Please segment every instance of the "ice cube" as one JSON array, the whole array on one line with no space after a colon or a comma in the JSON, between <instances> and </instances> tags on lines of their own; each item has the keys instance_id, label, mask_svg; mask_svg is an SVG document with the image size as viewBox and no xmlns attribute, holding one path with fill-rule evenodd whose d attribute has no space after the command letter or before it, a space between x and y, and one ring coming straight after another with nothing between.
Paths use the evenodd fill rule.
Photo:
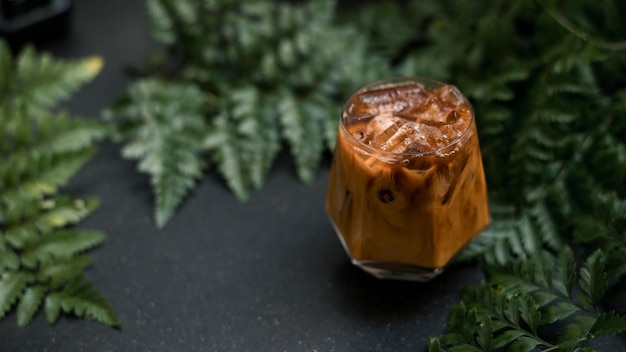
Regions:
<instances>
[{"instance_id":1,"label":"ice cube","mask_svg":"<svg viewBox=\"0 0 626 352\"><path fill-rule=\"evenodd\" d=\"M450 85L446 85L432 92L429 99L433 99L433 103L435 103L443 108L453 109L459 107L464 103L464 99L462 93L454 86Z\"/></svg>"},{"instance_id":2,"label":"ice cube","mask_svg":"<svg viewBox=\"0 0 626 352\"><path fill-rule=\"evenodd\" d=\"M429 144L419 140L415 140L406 148L406 153L416 154L417 153L422 153L427 152L432 150L432 149Z\"/></svg>"},{"instance_id":3,"label":"ice cube","mask_svg":"<svg viewBox=\"0 0 626 352\"><path fill-rule=\"evenodd\" d=\"M397 100L393 89L389 88L370 91L368 91L359 95L349 108L349 113L356 115L377 115L392 112L401 111L407 108L408 105L405 101Z\"/></svg>"},{"instance_id":4,"label":"ice cube","mask_svg":"<svg viewBox=\"0 0 626 352\"><path fill-rule=\"evenodd\" d=\"M400 101L382 101L382 99L380 103L371 103L360 101L353 102L348 109L349 114L355 116L374 116L391 112L395 112L405 110L408 106L407 102Z\"/></svg>"},{"instance_id":5,"label":"ice cube","mask_svg":"<svg viewBox=\"0 0 626 352\"><path fill-rule=\"evenodd\" d=\"M446 145L450 141L444 135L440 129L440 128L425 124L420 124L419 130L422 141L424 141L430 146L431 150L435 150L440 148Z\"/></svg>"},{"instance_id":6,"label":"ice cube","mask_svg":"<svg viewBox=\"0 0 626 352\"><path fill-rule=\"evenodd\" d=\"M441 126L445 123L452 123L448 120L454 120L457 116L457 112L465 109L463 97L456 87L450 85L446 85L434 91L418 105L412 107L403 112L402 117L414 119L421 122L432 125Z\"/></svg>"},{"instance_id":7,"label":"ice cube","mask_svg":"<svg viewBox=\"0 0 626 352\"><path fill-rule=\"evenodd\" d=\"M423 86L415 83L404 83L406 84L391 85L361 93L349 106L348 111L350 114L360 116L373 116L388 113L397 113L422 102L428 96Z\"/></svg>"},{"instance_id":8,"label":"ice cube","mask_svg":"<svg viewBox=\"0 0 626 352\"><path fill-rule=\"evenodd\" d=\"M373 118L368 122L366 130L366 136L370 139L376 136L383 134L385 130L386 130L393 125L397 125L398 129L404 122L404 120L389 114L382 114L384 115L379 115Z\"/></svg>"},{"instance_id":9,"label":"ice cube","mask_svg":"<svg viewBox=\"0 0 626 352\"><path fill-rule=\"evenodd\" d=\"M463 105L456 107L449 111L446 117L446 123L451 124L459 125L463 125L467 123L471 118L471 111L467 105Z\"/></svg>"},{"instance_id":10,"label":"ice cube","mask_svg":"<svg viewBox=\"0 0 626 352\"><path fill-rule=\"evenodd\" d=\"M370 145L376 148L381 148L399 129L406 121L395 117L382 115L378 116L370 121L367 128L367 134L369 141Z\"/></svg>"},{"instance_id":11,"label":"ice cube","mask_svg":"<svg viewBox=\"0 0 626 352\"><path fill-rule=\"evenodd\" d=\"M463 134L464 130L462 130L453 125L446 125L441 127L441 131L444 137L448 143L453 141L460 137Z\"/></svg>"},{"instance_id":12,"label":"ice cube","mask_svg":"<svg viewBox=\"0 0 626 352\"><path fill-rule=\"evenodd\" d=\"M428 94L423 85L416 83L407 83L395 87L395 92L398 98L405 101L411 105L419 105L427 98Z\"/></svg>"},{"instance_id":13,"label":"ice cube","mask_svg":"<svg viewBox=\"0 0 626 352\"><path fill-rule=\"evenodd\" d=\"M378 122L379 126L376 128L386 127L383 132L373 135L370 141L370 145L381 150L396 153L406 153L419 138L418 130L419 126L414 122L394 117L387 119L387 122Z\"/></svg>"},{"instance_id":14,"label":"ice cube","mask_svg":"<svg viewBox=\"0 0 626 352\"><path fill-rule=\"evenodd\" d=\"M414 123L410 122L406 122L379 148L385 151L396 153L404 153L410 146L414 141L416 134Z\"/></svg>"}]
</instances>

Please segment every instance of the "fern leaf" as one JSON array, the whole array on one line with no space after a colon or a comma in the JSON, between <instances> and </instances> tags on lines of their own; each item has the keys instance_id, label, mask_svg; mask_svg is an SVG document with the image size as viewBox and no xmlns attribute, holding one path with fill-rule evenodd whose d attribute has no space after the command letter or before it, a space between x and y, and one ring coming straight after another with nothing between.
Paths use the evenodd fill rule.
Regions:
<instances>
[{"instance_id":1,"label":"fern leaf","mask_svg":"<svg viewBox=\"0 0 626 352\"><path fill-rule=\"evenodd\" d=\"M68 314L73 314L79 317L87 316L92 319L112 327L118 327L121 323L109 304L103 299L99 293L92 288L90 284L85 282L83 276L78 276L62 290L53 292L46 297L45 304L45 312L49 322L52 323L56 322L61 312Z\"/></svg>"},{"instance_id":2,"label":"fern leaf","mask_svg":"<svg viewBox=\"0 0 626 352\"><path fill-rule=\"evenodd\" d=\"M93 258L84 255L65 258L54 258L42 262L37 274L38 279L45 283L52 289L57 289L72 280L81 275L86 268L91 264Z\"/></svg>"},{"instance_id":3,"label":"fern leaf","mask_svg":"<svg viewBox=\"0 0 626 352\"><path fill-rule=\"evenodd\" d=\"M50 233L52 229L57 228L76 223L93 211L98 205L98 201L94 199L88 199L84 200L80 199L73 200L67 197L58 197L47 200L41 204L37 203L31 204L32 208L29 214L22 214L21 221L14 224L9 222L5 231L5 237L8 243L17 248L22 249L25 245L33 242L41 236Z\"/></svg>"},{"instance_id":4,"label":"fern leaf","mask_svg":"<svg viewBox=\"0 0 626 352\"><path fill-rule=\"evenodd\" d=\"M195 179L199 177L201 173L201 164L195 156L190 156L184 152L179 153L180 159L175 159L176 154L171 158L164 159L162 164L164 172L152 177L152 182L156 199L155 218L158 226L162 228L172 215L181 202L183 198L187 193L195 184ZM176 165L177 160L180 164Z\"/></svg>"},{"instance_id":5,"label":"fern leaf","mask_svg":"<svg viewBox=\"0 0 626 352\"><path fill-rule=\"evenodd\" d=\"M167 10L159 0L148 0L146 3L147 12L150 19L151 34L155 39L164 44L174 44L176 37L172 30L174 25L173 20L167 15Z\"/></svg>"},{"instance_id":6,"label":"fern leaf","mask_svg":"<svg viewBox=\"0 0 626 352\"><path fill-rule=\"evenodd\" d=\"M14 271L20 268L20 258L17 253L13 250L3 245L4 248L0 248L0 272L10 271ZM0 235L0 242L2 241Z\"/></svg>"},{"instance_id":7,"label":"fern leaf","mask_svg":"<svg viewBox=\"0 0 626 352\"><path fill-rule=\"evenodd\" d=\"M545 316L540 323L544 324L548 324L553 323L557 321L562 321L575 314L579 312L580 308L571 303L567 302L559 302L554 305L549 307L547 312Z\"/></svg>"},{"instance_id":8,"label":"fern leaf","mask_svg":"<svg viewBox=\"0 0 626 352\"><path fill-rule=\"evenodd\" d=\"M158 226L162 228L189 190L195 185L196 179L201 176L204 165L201 154L202 150L202 134L205 127L203 112L206 107L204 95L194 84L172 84L153 79L147 79L136 83L130 88L128 98L106 113L118 126L124 126L127 130L126 138L131 140L123 149L123 156L133 159L139 159L138 170L149 174L156 199L155 216Z\"/></svg>"},{"instance_id":9,"label":"fern leaf","mask_svg":"<svg viewBox=\"0 0 626 352\"><path fill-rule=\"evenodd\" d=\"M64 227L68 225L75 224L91 213L99 204L98 200L92 198L82 199L72 199L68 197L58 197L54 199L54 203L49 210L43 213L34 223L41 232L49 232L50 229Z\"/></svg>"},{"instance_id":10,"label":"fern leaf","mask_svg":"<svg viewBox=\"0 0 626 352\"><path fill-rule=\"evenodd\" d=\"M585 304L588 310L593 310L604 294L608 285L607 275L604 271L603 255L602 251L598 249L586 259L583 266L580 271L580 281L579 283L583 293L580 296L581 301Z\"/></svg>"},{"instance_id":11,"label":"fern leaf","mask_svg":"<svg viewBox=\"0 0 626 352\"><path fill-rule=\"evenodd\" d=\"M95 142L104 138L108 133L108 129L99 122L71 117L67 114L61 113L61 114L38 121L37 126L38 143L30 148L35 149L46 150L52 153L66 153L79 151L89 147Z\"/></svg>"},{"instance_id":12,"label":"fern leaf","mask_svg":"<svg viewBox=\"0 0 626 352\"><path fill-rule=\"evenodd\" d=\"M19 272L4 272L0 278L0 319L2 319L5 315L22 295L29 282L33 279L30 273L17 271Z\"/></svg>"},{"instance_id":13,"label":"fern leaf","mask_svg":"<svg viewBox=\"0 0 626 352\"><path fill-rule=\"evenodd\" d=\"M617 313L613 311L600 315L599 317L589 331L588 335L593 338L617 334L626 332L626 317Z\"/></svg>"},{"instance_id":14,"label":"fern leaf","mask_svg":"<svg viewBox=\"0 0 626 352\"><path fill-rule=\"evenodd\" d=\"M575 270L576 266L573 254L568 248L560 251L557 260L553 286L556 292L562 297L570 297L575 279Z\"/></svg>"},{"instance_id":15,"label":"fern leaf","mask_svg":"<svg viewBox=\"0 0 626 352\"><path fill-rule=\"evenodd\" d=\"M6 240L12 247L17 249L21 249L29 242L35 241L38 236L39 236L39 232L36 228L32 223L27 223L25 224L15 225L7 228L4 233Z\"/></svg>"},{"instance_id":16,"label":"fern leaf","mask_svg":"<svg viewBox=\"0 0 626 352\"><path fill-rule=\"evenodd\" d=\"M19 326L23 327L27 325L31 321L33 317L39 309L43 300L45 293L45 288L38 286L29 286L25 291L21 299L17 308L17 321Z\"/></svg>"},{"instance_id":17,"label":"fern leaf","mask_svg":"<svg viewBox=\"0 0 626 352\"><path fill-rule=\"evenodd\" d=\"M68 229L60 230L41 236L40 240L25 248L22 253L22 262L25 266L34 267L38 261L45 261L50 258L69 258L88 249L90 249L101 243L105 239L102 233L95 231Z\"/></svg>"},{"instance_id":18,"label":"fern leaf","mask_svg":"<svg viewBox=\"0 0 626 352\"><path fill-rule=\"evenodd\" d=\"M47 295L44 301L44 310L48 323L51 324L55 323L58 319L60 315L61 311L61 299L59 295L55 293L52 293Z\"/></svg>"},{"instance_id":19,"label":"fern leaf","mask_svg":"<svg viewBox=\"0 0 626 352\"><path fill-rule=\"evenodd\" d=\"M537 335L536 329L540 321L540 312L532 297L524 293L514 294L502 288L497 288L484 284L466 288L463 294L463 301L458 305L451 308L448 326L448 331L441 340L451 351L460 350L490 351L505 348L509 350L532 350L535 346L551 347L555 346Z\"/></svg>"},{"instance_id":20,"label":"fern leaf","mask_svg":"<svg viewBox=\"0 0 626 352\"><path fill-rule=\"evenodd\" d=\"M4 95L12 90L13 80L12 81L13 73L13 56L8 44L4 40L0 40L0 95Z\"/></svg>"},{"instance_id":21,"label":"fern leaf","mask_svg":"<svg viewBox=\"0 0 626 352\"><path fill-rule=\"evenodd\" d=\"M282 141L286 141L294 158L299 178L305 182L311 182L325 150L333 148L341 105L346 97L359 86L389 73L388 65L376 55L367 52L367 39L349 26L338 26L334 21L336 1L313 1L301 4L261 2L243 3L223 0L212 2L152 0L147 3L153 34L158 40L169 45L173 56L185 57L179 71L172 73L180 83L200 88L209 108L202 111L205 126L198 128L204 142L202 152L206 151L236 196L242 200L248 199L251 190L262 186ZM148 143L137 139L136 131L154 122L137 119L123 119L116 127L118 139L130 141L124 149L124 156L140 159L140 169L158 171L158 158L145 156L141 149ZM151 106L160 106L164 109L178 102L146 95L145 104L138 99L132 86L125 98L123 114L140 116ZM162 128L171 128L171 121L162 120ZM164 184L161 194L171 187Z\"/></svg>"},{"instance_id":22,"label":"fern leaf","mask_svg":"<svg viewBox=\"0 0 626 352\"><path fill-rule=\"evenodd\" d=\"M317 167L324 147L322 123L324 117L323 112L318 111L312 106L299 106L297 101L293 95L288 92L284 92L278 108L280 114L282 129L282 134L291 146L292 154L296 160L298 175L304 182L308 183L312 182L314 175L314 171Z\"/></svg>"},{"instance_id":23,"label":"fern leaf","mask_svg":"<svg viewBox=\"0 0 626 352\"><path fill-rule=\"evenodd\" d=\"M214 121L214 129L205 137L204 144L209 149L213 149L215 154L215 159L218 164L218 168L231 189L239 199L244 200L248 199L249 195L249 187L248 183L245 179L243 170L244 166L241 157L236 148L230 141L232 128L228 120L227 115L220 115Z\"/></svg>"},{"instance_id":24,"label":"fern leaf","mask_svg":"<svg viewBox=\"0 0 626 352\"><path fill-rule=\"evenodd\" d=\"M493 224L481 233L458 257L459 262L476 258L483 258L486 262L504 264L514 258L526 259L535 255L545 248L556 250L562 247L564 240L562 235L555 224L554 217L543 202L537 202L521 209L521 215L517 215L514 208L508 207L495 200L491 201Z\"/></svg>"},{"instance_id":25,"label":"fern leaf","mask_svg":"<svg viewBox=\"0 0 626 352\"><path fill-rule=\"evenodd\" d=\"M442 349L441 344L441 343L438 338L430 337L428 340L428 351L431 352L443 352L446 351Z\"/></svg>"},{"instance_id":26,"label":"fern leaf","mask_svg":"<svg viewBox=\"0 0 626 352\"><path fill-rule=\"evenodd\" d=\"M212 153L220 171L231 189L242 200L248 199L251 188L258 188L263 184L270 167L280 147L280 140L273 112L259 104L261 100L257 91L250 89L233 90L224 110L214 120L209 133L205 136L204 145L207 150Z\"/></svg>"},{"instance_id":27,"label":"fern leaf","mask_svg":"<svg viewBox=\"0 0 626 352\"><path fill-rule=\"evenodd\" d=\"M550 254L543 252L532 261L519 261L508 267L497 265L489 266L488 271L491 284L483 284L466 288L460 304L450 310L450 318L447 332L442 341L452 349L458 346L471 345L486 350L500 349L529 351L541 347L552 349L560 348L567 350L584 347L594 338L624 331L626 318L612 312L604 314L597 314L597 305L604 292L602 282L594 283L588 278L592 275L602 278L606 276L600 264L604 258L601 252L596 252L588 257L579 273L581 290L589 297L576 300L572 297L573 287L566 293L562 290L575 282L573 271L573 253L569 250L565 250L559 254L558 263L566 263L567 268L557 270ZM543 338L540 326L547 327L556 322L567 325L565 329L553 343ZM478 343L480 334L490 334L492 339L482 336L483 344ZM484 341L491 341L486 349ZM484 317L477 321L478 316Z\"/></svg>"},{"instance_id":28,"label":"fern leaf","mask_svg":"<svg viewBox=\"0 0 626 352\"><path fill-rule=\"evenodd\" d=\"M72 62L58 60L46 53L37 53L32 46L27 46L16 59L16 80L19 84L19 97L24 97L23 104L30 104L31 109L39 108L43 109L51 107L67 98L83 85L93 79L99 72L103 64L102 58L94 57Z\"/></svg>"},{"instance_id":29,"label":"fern leaf","mask_svg":"<svg viewBox=\"0 0 626 352\"><path fill-rule=\"evenodd\" d=\"M249 175L250 181L254 188L259 188L264 182L270 167L280 148L280 138L274 113L272 110L260 104L261 98L257 91L252 89L233 90L232 97L232 118L238 123L237 128L238 139L233 139L228 142L240 146L240 153L247 157L245 159L246 164L244 175Z\"/></svg>"},{"instance_id":30,"label":"fern leaf","mask_svg":"<svg viewBox=\"0 0 626 352\"><path fill-rule=\"evenodd\" d=\"M91 258L80 253L103 241L103 235L94 231L74 230L68 227L81 220L97 207L98 201L94 199L75 199L59 194L59 190L94 153L93 143L106 135L108 131L102 124L73 117L64 112L52 112L54 105L67 98L81 86L94 77L103 65L100 58L81 60L58 60L47 54L38 54L30 47L21 52L16 59L12 58L4 42L0 40L0 70L8 71L0 79L0 186L0 320L16 304L17 325L24 326L30 322L44 301L44 309L49 320L55 321L61 311L55 307L55 299L45 295L52 289L65 289L69 283L82 276L85 269L91 262Z\"/></svg>"},{"instance_id":31,"label":"fern leaf","mask_svg":"<svg viewBox=\"0 0 626 352\"><path fill-rule=\"evenodd\" d=\"M27 204L40 199L45 195L55 194L59 186L65 185L75 173L79 169L90 159L94 152L92 148L85 149L60 155L41 154L36 152L26 154L18 153L12 155L4 168L0 170L0 177L6 181L0 187L0 195L3 199L5 207L0 206L0 216L4 215L7 222L13 222L22 217L22 210Z\"/></svg>"},{"instance_id":32,"label":"fern leaf","mask_svg":"<svg viewBox=\"0 0 626 352\"><path fill-rule=\"evenodd\" d=\"M572 350L576 346L588 340L588 334L590 330L593 326L596 321L593 317L585 316L577 316L572 323L566 325L564 332L559 336L558 344L561 349L566 350Z\"/></svg>"}]
</instances>

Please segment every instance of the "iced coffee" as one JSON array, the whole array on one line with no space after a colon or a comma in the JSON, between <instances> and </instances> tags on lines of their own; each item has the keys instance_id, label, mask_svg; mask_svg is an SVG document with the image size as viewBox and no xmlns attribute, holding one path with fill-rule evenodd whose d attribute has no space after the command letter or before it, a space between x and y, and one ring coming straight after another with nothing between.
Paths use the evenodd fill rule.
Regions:
<instances>
[{"instance_id":1,"label":"iced coffee","mask_svg":"<svg viewBox=\"0 0 626 352\"><path fill-rule=\"evenodd\" d=\"M355 265L380 278L394 278L423 281L436 276L467 243L490 223L485 182L473 110L468 101L455 86L420 78L384 80L362 88L349 99L343 108L330 175L326 204L326 210L344 247Z\"/></svg>"}]
</instances>

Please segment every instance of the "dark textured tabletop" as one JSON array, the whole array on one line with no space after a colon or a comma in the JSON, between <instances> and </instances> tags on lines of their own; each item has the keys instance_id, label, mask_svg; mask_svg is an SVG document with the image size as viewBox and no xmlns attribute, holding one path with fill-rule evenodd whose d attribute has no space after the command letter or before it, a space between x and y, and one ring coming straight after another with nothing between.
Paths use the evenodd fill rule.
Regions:
<instances>
[{"instance_id":1,"label":"dark textured tabletop","mask_svg":"<svg viewBox=\"0 0 626 352\"><path fill-rule=\"evenodd\" d=\"M152 215L153 200L147 176L137 172L134 163L120 158L119 145L103 141L97 154L72 180L65 191L76 197L94 196L102 201L96 212L81 223L81 227L100 230L108 234L105 243L91 252L95 260L87 273L88 278L114 308L121 322L121 329L113 329L92 321L62 316L54 326L48 325L41 311L26 328L18 328L13 312L0 322L0 352L36 351L421 351L425 351L428 336L438 336L445 331L449 306L458 303L462 286L479 283L483 278L481 271L470 266L450 268L441 276L426 284L376 280L351 265L323 210L330 158L328 154L311 185L304 185L296 177L291 159L286 152L277 160L265 186L245 204L237 200L216 174L205 176L162 231L155 227ZM122 67L129 63L141 64L148 54L159 50L149 37L147 20L142 1L113 1L75 0L71 31L66 36L44 42L41 47L59 57L70 58L101 55L106 64L100 75L63 106L74 114L96 119L102 110L123 92L132 79L123 73Z\"/></svg>"}]
</instances>

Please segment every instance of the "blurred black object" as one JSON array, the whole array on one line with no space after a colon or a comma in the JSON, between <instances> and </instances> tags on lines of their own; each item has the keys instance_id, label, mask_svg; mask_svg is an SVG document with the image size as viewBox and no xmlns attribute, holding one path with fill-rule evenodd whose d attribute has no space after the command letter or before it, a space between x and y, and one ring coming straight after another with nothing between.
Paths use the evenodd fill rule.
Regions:
<instances>
[{"instance_id":1,"label":"blurred black object","mask_svg":"<svg viewBox=\"0 0 626 352\"><path fill-rule=\"evenodd\" d=\"M6 39L13 48L17 48L28 42L36 42L63 34L68 30L70 22L70 15L72 7L72 0L0 0L0 36Z\"/></svg>"}]
</instances>

